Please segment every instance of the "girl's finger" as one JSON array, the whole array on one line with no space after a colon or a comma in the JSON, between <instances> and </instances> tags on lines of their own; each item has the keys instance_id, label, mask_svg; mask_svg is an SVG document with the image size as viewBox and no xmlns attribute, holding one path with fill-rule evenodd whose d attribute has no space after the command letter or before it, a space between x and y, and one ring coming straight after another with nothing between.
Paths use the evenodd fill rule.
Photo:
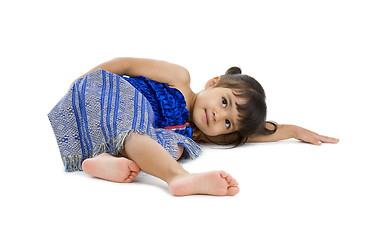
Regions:
<instances>
[{"instance_id":1,"label":"girl's finger","mask_svg":"<svg viewBox=\"0 0 366 240\"><path fill-rule=\"evenodd\" d=\"M324 143L338 143L339 139L334 138L320 135L319 138L319 140L323 142Z\"/></svg>"},{"instance_id":2,"label":"girl's finger","mask_svg":"<svg viewBox=\"0 0 366 240\"><path fill-rule=\"evenodd\" d=\"M303 140L303 141L316 145L321 145L323 143L321 139L320 140L320 136L316 134L317 135L311 135L307 137L308 138Z\"/></svg>"}]
</instances>

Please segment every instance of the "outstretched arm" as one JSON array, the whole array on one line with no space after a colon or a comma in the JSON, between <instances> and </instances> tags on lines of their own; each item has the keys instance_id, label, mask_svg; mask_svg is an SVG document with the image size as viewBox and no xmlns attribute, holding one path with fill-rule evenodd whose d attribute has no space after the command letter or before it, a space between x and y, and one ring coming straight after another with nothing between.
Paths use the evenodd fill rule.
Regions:
<instances>
[{"instance_id":1,"label":"outstretched arm","mask_svg":"<svg viewBox=\"0 0 366 240\"><path fill-rule=\"evenodd\" d=\"M301 127L293 125L288 125L282 124L284 125L278 125L277 130L275 133L268 135L261 135L253 136L248 139L248 142L271 142L288 139L293 138L309 143L317 145L321 145L323 143L337 143L338 139L320 135L316 133ZM267 127L274 127L270 125L269 123Z\"/></svg>"}]
</instances>

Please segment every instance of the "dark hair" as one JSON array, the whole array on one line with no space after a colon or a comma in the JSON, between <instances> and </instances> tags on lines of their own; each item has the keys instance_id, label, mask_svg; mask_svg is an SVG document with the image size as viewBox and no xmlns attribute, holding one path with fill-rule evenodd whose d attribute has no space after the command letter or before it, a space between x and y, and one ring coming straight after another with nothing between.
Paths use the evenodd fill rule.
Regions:
<instances>
[{"instance_id":1,"label":"dark hair","mask_svg":"<svg viewBox=\"0 0 366 240\"><path fill-rule=\"evenodd\" d=\"M214 87L220 87L229 88L233 90L235 96L246 101L244 104L235 104L239 113L239 121L238 119L239 130L232 133L223 135L223 137L234 137L234 140L230 142L225 142L224 145L234 144L235 147L246 143L249 137L255 135L266 135L273 134L277 129L277 123L266 121L267 109L265 98L266 98L264 90L260 83L253 78L247 75L241 74L241 69L238 67L231 67L226 71L225 75L220 76L220 79ZM266 126L267 122L273 125L275 129L268 129Z\"/></svg>"}]
</instances>

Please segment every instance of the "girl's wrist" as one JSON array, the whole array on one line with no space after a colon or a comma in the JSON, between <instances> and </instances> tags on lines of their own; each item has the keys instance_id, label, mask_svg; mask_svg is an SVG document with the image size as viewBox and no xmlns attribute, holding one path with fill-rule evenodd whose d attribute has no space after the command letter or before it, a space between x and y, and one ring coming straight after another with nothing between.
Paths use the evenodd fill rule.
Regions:
<instances>
[{"instance_id":1,"label":"girl's wrist","mask_svg":"<svg viewBox=\"0 0 366 240\"><path fill-rule=\"evenodd\" d=\"M299 127L295 125L285 125L287 128L288 138L293 138L298 139L298 137Z\"/></svg>"},{"instance_id":2,"label":"girl's wrist","mask_svg":"<svg viewBox=\"0 0 366 240\"><path fill-rule=\"evenodd\" d=\"M292 127L292 137L296 139L301 139L301 130L304 129L298 126L294 125Z\"/></svg>"}]
</instances>

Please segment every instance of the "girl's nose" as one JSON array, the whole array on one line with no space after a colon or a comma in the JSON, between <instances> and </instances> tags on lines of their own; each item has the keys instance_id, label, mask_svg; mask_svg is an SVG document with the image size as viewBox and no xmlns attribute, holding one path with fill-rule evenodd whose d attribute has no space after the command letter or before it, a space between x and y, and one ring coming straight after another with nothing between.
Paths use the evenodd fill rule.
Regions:
<instances>
[{"instance_id":1,"label":"girl's nose","mask_svg":"<svg viewBox=\"0 0 366 240\"><path fill-rule=\"evenodd\" d=\"M222 112L217 111L213 111L213 119L216 121L220 121L221 119L224 115L225 114L221 111Z\"/></svg>"},{"instance_id":2,"label":"girl's nose","mask_svg":"<svg viewBox=\"0 0 366 240\"><path fill-rule=\"evenodd\" d=\"M218 121L219 120L218 117L219 117L217 113L217 111L213 111L213 117L214 121Z\"/></svg>"}]
</instances>

